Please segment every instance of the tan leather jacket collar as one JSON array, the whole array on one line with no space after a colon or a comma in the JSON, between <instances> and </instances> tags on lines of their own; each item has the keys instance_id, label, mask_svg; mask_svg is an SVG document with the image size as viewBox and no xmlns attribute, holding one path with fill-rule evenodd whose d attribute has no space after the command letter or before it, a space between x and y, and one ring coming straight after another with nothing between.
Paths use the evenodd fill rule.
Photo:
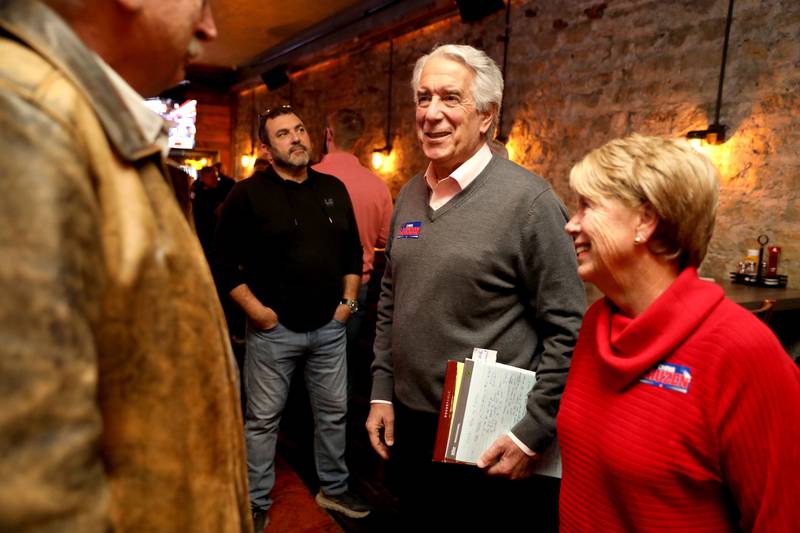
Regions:
<instances>
[{"instance_id":1,"label":"tan leather jacket collar","mask_svg":"<svg viewBox=\"0 0 800 533\"><path fill-rule=\"evenodd\" d=\"M0 29L38 52L73 81L87 97L95 111L112 145L122 159L133 162L160 152L159 147L146 140L137 127L130 127L135 121L133 116L93 54L65 22L48 7L37 0L7 0L0 3Z\"/></svg>"}]
</instances>

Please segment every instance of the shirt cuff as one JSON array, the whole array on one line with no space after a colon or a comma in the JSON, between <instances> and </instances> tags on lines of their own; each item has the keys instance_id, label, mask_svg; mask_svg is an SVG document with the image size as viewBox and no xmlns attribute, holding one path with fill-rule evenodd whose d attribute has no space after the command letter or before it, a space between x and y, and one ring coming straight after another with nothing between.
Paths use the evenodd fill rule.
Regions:
<instances>
[{"instance_id":1,"label":"shirt cuff","mask_svg":"<svg viewBox=\"0 0 800 533\"><path fill-rule=\"evenodd\" d=\"M538 455L533 451L521 441L510 431L506 434L525 454L531 457Z\"/></svg>"},{"instance_id":2,"label":"shirt cuff","mask_svg":"<svg viewBox=\"0 0 800 533\"><path fill-rule=\"evenodd\" d=\"M371 400L370 403L373 404L385 404L392 405L392 403L391 401L383 400L379 400L375 399L377 400Z\"/></svg>"}]
</instances>

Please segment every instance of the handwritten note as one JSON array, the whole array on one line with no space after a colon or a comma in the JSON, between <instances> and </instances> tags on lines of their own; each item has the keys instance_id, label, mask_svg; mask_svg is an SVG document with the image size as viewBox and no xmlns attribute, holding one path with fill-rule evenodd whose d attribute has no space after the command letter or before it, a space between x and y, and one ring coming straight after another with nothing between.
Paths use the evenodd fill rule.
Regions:
<instances>
[{"instance_id":1,"label":"handwritten note","mask_svg":"<svg viewBox=\"0 0 800 533\"><path fill-rule=\"evenodd\" d=\"M471 383L456 458L460 461L475 463L483 452L498 437L504 434L524 416L528 395L536 381L535 372L510 366L476 361L474 365Z\"/></svg>"},{"instance_id":2,"label":"handwritten note","mask_svg":"<svg viewBox=\"0 0 800 533\"><path fill-rule=\"evenodd\" d=\"M474 464L494 440L508 432L515 424L525 416L528 396L536 381L536 373L529 370L479 360L474 362L471 381L462 424L455 454L455 460ZM556 441L545 452L540 459L537 473L554 477L561 477L560 451Z\"/></svg>"}]
</instances>

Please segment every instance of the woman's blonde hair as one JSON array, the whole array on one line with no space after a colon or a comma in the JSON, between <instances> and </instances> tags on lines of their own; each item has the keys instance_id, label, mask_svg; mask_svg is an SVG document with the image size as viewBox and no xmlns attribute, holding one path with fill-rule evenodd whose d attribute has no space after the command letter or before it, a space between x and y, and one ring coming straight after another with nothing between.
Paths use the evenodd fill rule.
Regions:
<instances>
[{"instance_id":1,"label":"woman's blonde hair","mask_svg":"<svg viewBox=\"0 0 800 533\"><path fill-rule=\"evenodd\" d=\"M697 151L686 140L644 136L635 134L625 138L613 140L589 153L571 169L569 186L582 197L596 201L605 198L614 198L631 207L650 204L659 217L658 225L648 244L651 251L677 263L681 270L687 267L699 267L706 254L715 223L719 184L718 172L709 159Z\"/></svg>"}]
</instances>

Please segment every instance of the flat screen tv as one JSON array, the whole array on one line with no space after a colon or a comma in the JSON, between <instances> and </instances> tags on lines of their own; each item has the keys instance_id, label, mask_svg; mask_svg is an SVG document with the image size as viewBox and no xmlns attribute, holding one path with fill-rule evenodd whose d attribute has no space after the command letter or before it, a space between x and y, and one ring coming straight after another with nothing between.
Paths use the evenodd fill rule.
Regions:
<instances>
[{"instance_id":1,"label":"flat screen tv","mask_svg":"<svg viewBox=\"0 0 800 533\"><path fill-rule=\"evenodd\" d=\"M146 106L164 118L169 124L169 149L193 149L195 145L197 109L197 101L193 99L187 100L181 103L171 99L163 98L153 98L145 100Z\"/></svg>"}]
</instances>

